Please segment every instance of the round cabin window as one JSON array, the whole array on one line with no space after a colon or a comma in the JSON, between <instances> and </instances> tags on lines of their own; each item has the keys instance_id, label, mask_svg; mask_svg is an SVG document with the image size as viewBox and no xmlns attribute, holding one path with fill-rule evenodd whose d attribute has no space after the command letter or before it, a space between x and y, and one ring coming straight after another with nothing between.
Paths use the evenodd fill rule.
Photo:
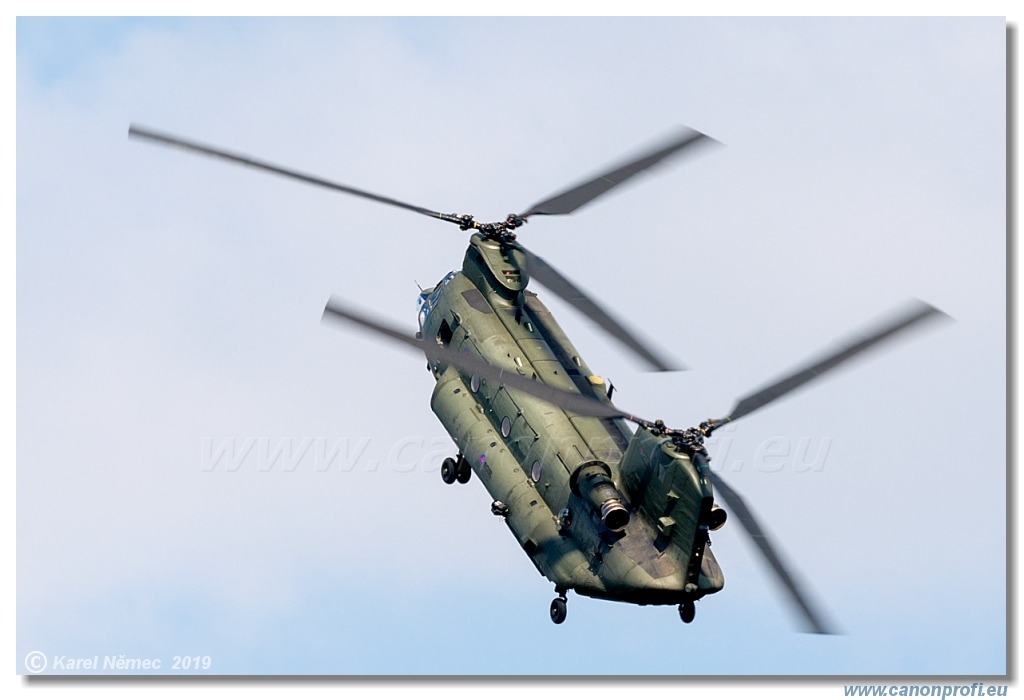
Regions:
<instances>
[{"instance_id":1,"label":"round cabin window","mask_svg":"<svg viewBox=\"0 0 1024 700\"><path fill-rule=\"evenodd\" d=\"M472 392L476 393L479 389L480 385L480 380L478 376L474 374L471 378L471 383L470 387Z\"/></svg>"},{"instance_id":2,"label":"round cabin window","mask_svg":"<svg viewBox=\"0 0 1024 700\"><path fill-rule=\"evenodd\" d=\"M539 482L542 475L542 466L540 461L535 460L532 465L531 474L531 478L535 483Z\"/></svg>"},{"instance_id":3,"label":"round cabin window","mask_svg":"<svg viewBox=\"0 0 1024 700\"><path fill-rule=\"evenodd\" d=\"M507 438L511 431L511 419L507 416L502 419L501 428L501 433L503 437Z\"/></svg>"}]
</instances>

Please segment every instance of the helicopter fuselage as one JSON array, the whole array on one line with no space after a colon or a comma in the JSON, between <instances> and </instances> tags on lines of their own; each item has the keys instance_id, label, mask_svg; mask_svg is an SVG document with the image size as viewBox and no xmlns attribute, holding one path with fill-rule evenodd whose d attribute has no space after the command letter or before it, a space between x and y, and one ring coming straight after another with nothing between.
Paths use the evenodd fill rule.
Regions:
<instances>
[{"instance_id":1,"label":"helicopter fuselage","mask_svg":"<svg viewBox=\"0 0 1024 700\"><path fill-rule=\"evenodd\" d=\"M551 265L516 242L516 231L532 217L570 214L669 157L715 143L702 133L684 129L667 141L500 221L482 223L469 214L447 214L132 124L128 135L273 173L448 222L473 231L461 270L450 273L420 297L419 330L414 338L332 297L325 306L323 319L353 325L390 343L423 352L436 383L430 406L458 447L458 458L445 458L440 471L445 483L467 483L475 473L492 497L491 511L502 518L541 574L554 582L558 596L550 606L552 622L565 621L567 592L639 604L678 604L683 623L693 622L696 600L721 590L725 580L711 550L709 533L725 524L726 512L714 503L715 492L756 546L812 633L829 633L829 626L782 558L753 511L719 473L711 473L704 441L718 428L756 412L828 374L895 335L946 314L920 300L858 332L855 337L738 399L729 413L687 429L669 428L661 420L649 421L615 406L603 379L592 372L538 297L526 289L531 275L547 289L586 315L655 371L678 368L623 325Z\"/></svg>"},{"instance_id":2,"label":"helicopter fuselage","mask_svg":"<svg viewBox=\"0 0 1024 700\"><path fill-rule=\"evenodd\" d=\"M682 453L669 438L642 427L634 433L622 418L599 418L577 415L497 382L465 373L436 359L427 364L436 381L430 406L457 446L460 456L492 496L492 512L501 516L539 572L553 582L557 591L640 604L683 604L721 590L725 579L710 549L709 528L714 526L712 485L706 461ZM605 381L591 371L537 295L526 289L529 278L516 246L473 234L461 271L452 272L420 297L420 337L459 352L472 354L507 371L571 392L577 392L610 403Z\"/></svg>"}]
</instances>

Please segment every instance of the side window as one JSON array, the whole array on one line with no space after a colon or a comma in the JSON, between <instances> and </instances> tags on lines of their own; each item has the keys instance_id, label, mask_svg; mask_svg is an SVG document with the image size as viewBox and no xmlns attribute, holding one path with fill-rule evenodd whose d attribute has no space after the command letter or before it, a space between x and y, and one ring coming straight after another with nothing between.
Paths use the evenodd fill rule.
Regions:
<instances>
[{"instance_id":1,"label":"side window","mask_svg":"<svg viewBox=\"0 0 1024 700\"><path fill-rule=\"evenodd\" d=\"M445 319L440 325L437 336L437 344L448 348L454 336L453 330L447 319Z\"/></svg>"}]
</instances>

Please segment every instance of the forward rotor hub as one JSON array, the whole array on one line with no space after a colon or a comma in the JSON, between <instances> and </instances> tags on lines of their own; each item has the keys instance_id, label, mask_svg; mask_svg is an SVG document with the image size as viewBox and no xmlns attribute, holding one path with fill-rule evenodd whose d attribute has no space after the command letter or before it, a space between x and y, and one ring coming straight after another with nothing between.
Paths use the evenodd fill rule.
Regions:
<instances>
[{"instance_id":1,"label":"forward rotor hub","mask_svg":"<svg viewBox=\"0 0 1024 700\"><path fill-rule=\"evenodd\" d=\"M470 214L459 215L455 214L445 215L445 219L458 224L461 230L477 230L487 239L496 241L504 245L511 244L516 238L514 230L527 223L527 218L511 212L504 221L484 223L479 222Z\"/></svg>"}]
</instances>

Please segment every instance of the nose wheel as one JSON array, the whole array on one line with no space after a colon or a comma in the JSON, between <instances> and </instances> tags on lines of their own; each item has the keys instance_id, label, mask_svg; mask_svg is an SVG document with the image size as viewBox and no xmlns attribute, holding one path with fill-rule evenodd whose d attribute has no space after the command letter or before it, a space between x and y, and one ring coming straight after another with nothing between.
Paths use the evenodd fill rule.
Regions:
<instances>
[{"instance_id":1,"label":"nose wheel","mask_svg":"<svg viewBox=\"0 0 1024 700\"><path fill-rule=\"evenodd\" d=\"M457 475L457 464L455 460L451 458L446 458L442 463L440 472L442 480L447 484L452 484L456 481Z\"/></svg>"},{"instance_id":2,"label":"nose wheel","mask_svg":"<svg viewBox=\"0 0 1024 700\"><path fill-rule=\"evenodd\" d=\"M688 601L679 605L679 615L682 622L688 624L694 621L696 610L694 601Z\"/></svg>"},{"instance_id":3,"label":"nose wheel","mask_svg":"<svg viewBox=\"0 0 1024 700\"><path fill-rule=\"evenodd\" d=\"M472 474L472 470L469 464L462 455L459 455L456 464L456 480L460 483L464 484L470 481Z\"/></svg>"},{"instance_id":4,"label":"nose wheel","mask_svg":"<svg viewBox=\"0 0 1024 700\"><path fill-rule=\"evenodd\" d=\"M447 458L442 462L441 469L441 479L447 484L458 482L464 484L470 480L472 475L472 470L469 464L462 455L458 455L457 459Z\"/></svg>"}]
</instances>

